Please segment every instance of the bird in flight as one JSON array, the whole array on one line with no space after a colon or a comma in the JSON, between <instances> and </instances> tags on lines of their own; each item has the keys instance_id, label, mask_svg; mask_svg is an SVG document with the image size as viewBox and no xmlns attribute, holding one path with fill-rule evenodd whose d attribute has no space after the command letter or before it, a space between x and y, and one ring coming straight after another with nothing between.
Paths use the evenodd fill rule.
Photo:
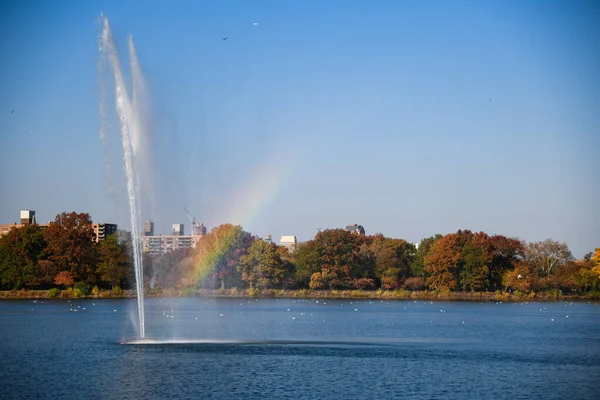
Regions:
<instances>
[{"instance_id":1,"label":"bird in flight","mask_svg":"<svg viewBox=\"0 0 600 400\"><path fill-rule=\"evenodd\" d=\"M228 37L223 37L222 40L224 41L228 40Z\"/></svg>"},{"instance_id":2,"label":"bird in flight","mask_svg":"<svg viewBox=\"0 0 600 400\"><path fill-rule=\"evenodd\" d=\"M257 26L258 24L258 22L253 22L253 26Z\"/></svg>"},{"instance_id":3,"label":"bird in flight","mask_svg":"<svg viewBox=\"0 0 600 400\"><path fill-rule=\"evenodd\" d=\"M11 109L10 113L13 114L14 113L14 109Z\"/></svg>"}]
</instances>

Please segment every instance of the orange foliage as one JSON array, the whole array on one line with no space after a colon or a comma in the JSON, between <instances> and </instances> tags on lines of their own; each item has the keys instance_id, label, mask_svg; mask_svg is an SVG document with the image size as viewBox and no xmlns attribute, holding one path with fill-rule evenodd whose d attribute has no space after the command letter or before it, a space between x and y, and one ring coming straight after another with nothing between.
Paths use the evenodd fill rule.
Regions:
<instances>
[{"instance_id":1,"label":"orange foliage","mask_svg":"<svg viewBox=\"0 0 600 400\"><path fill-rule=\"evenodd\" d=\"M504 273L502 281L506 289L511 289L527 293L531 292L532 286L534 279L534 274L531 267L525 262L521 262L516 265L514 270L510 270Z\"/></svg>"},{"instance_id":2,"label":"orange foliage","mask_svg":"<svg viewBox=\"0 0 600 400\"><path fill-rule=\"evenodd\" d=\"M452 290L456 288L458 283L455 275L457 266L460 259L460 246L459 241L460 237L458 233L453 234L449 234L436 241L432 247L429 254L424 258L425 269L430 275L427 282L430 287L436 290Z\"/></svg>"},{"instance_id":3,"label":"orange foliage","mask_svg":"<svg viewBox=\"0 0 600 400\"><path fill-rule=\"evenodd\" d=\"M62 271L57 274L55 278L54 283L58 285L71 286L74 284L74 279L72 275L69 271Z\"/></svg>"}]
</instances>

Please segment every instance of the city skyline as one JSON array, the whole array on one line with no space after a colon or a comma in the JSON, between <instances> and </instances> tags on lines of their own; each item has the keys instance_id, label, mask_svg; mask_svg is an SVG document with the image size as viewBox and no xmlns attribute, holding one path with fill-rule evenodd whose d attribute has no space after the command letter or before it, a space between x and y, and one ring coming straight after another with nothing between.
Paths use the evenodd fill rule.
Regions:
<instances>
[{"instance_id":1,"label":"city skyline","mask_svg":"<svg viewBox=\"0 0 600 400\"><path fill-rule=\"evenodd\" d=\"M116 121L104 148L98 136L97 27L94 21L102 11L111 20L118 52L125 58L127 35L132 33L150 94L154 127L150 141L153 161L154 197L142 211L141 221L157 221L157 232L167 232L172 223L190 225L183 207L209 228L225 223L239 224L258 237L296 235L301 242L313 238L319 228L343 228L350 223L361 223L369 234L381 233L416 243L426 237L466 229L534 241L550 238L567 243L577 258L597 248L600 240L600 192L596 176L600 161L593 151L600 146L600 117L597 112L600 81L596 68L600 59L600 13L593 2L401 2L200 2L129 4L61 1L53 2L10 3L3 6L0 48L3 54L0 105L0 183L3 189L0 223L12 223L20 209L35 209L38 222L50 221L61 211L87 212L94 219L130 228Z\"/></svg>"}]
</instances>

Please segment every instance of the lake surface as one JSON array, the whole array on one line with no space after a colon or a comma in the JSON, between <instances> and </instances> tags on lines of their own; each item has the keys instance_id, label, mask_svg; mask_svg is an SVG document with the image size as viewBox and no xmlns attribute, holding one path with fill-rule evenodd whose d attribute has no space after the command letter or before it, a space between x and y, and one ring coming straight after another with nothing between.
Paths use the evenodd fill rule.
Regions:
<instances>
[{"instance_id":1,"label":"lake surface","mask_svg":"<svg viewBox=\"0 0 600 400\"><path fill-rule=\"evenodd\" d=\"M125 344L136 338L136 302L132 300L36 300L0 301L0 399L147 399L151 398L198 399L480 399L598 399L600 391L600 305L587 303L491 303L410 301L246 299L146 299L146 336L157 341L150 344Z\"/></svg>"}]
</instances>

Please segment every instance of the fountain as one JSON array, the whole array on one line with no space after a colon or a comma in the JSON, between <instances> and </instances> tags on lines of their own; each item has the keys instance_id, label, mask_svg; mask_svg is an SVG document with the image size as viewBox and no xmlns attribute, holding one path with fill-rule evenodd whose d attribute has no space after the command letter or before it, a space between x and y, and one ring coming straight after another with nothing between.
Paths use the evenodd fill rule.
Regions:
<instances>
[{"instance_id":1,"label":"fountain","mask_svg":"<svg viewBox=\"0 0 600 400\"><path fill-rule=\"evenodd\" d=\"M144 131L143 109L141 103L142 99L143 81L132 37L129 36L129 47L132 81L132 93L131 98L127 92L118 56L115 47L109 22L105 16L101 14L99 21L102 27L102 31L99 41L100 61L98 67L101 75L104 64L108 64L113 73L115 89L115 105L121 131L124 169L126 181L131 229L131 235L136 284L139 324L139 339L145 339L143 265L140 244L140 223L141 219L139 187L140 181L139 170L143 161L141 147ZM105 103L103 98L105 91L102 85L100 92L101 97L99 109L102 122L100 136L104 143L108 127Z\"/></svg>"}]
</instances>

